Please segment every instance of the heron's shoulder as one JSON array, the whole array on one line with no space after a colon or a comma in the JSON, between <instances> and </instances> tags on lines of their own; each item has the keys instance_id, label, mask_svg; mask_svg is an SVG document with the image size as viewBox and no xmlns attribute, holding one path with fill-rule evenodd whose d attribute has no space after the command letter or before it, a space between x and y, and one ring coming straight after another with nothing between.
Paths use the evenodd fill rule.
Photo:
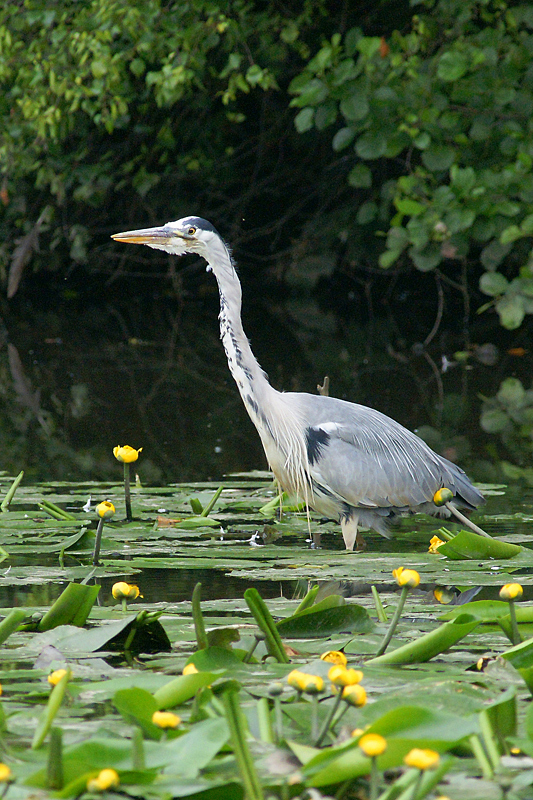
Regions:
<instances>
[{"instance_id":1,"label":"heron's shoulder","mask_svg":"<svg viewBox=\"0 0 533 800\"><path fill-rule=\"evenodd\" d=\"M305 415L305 421L311 425L322 425L326 423L352 425L359 425L363 424L372 427L376 425L381 427L390 425L395 428L406 430L396 421L379 411L370 407L332 397L305 393L287 392L282 395L291 405Z\"/></svg>"}]
</instances>

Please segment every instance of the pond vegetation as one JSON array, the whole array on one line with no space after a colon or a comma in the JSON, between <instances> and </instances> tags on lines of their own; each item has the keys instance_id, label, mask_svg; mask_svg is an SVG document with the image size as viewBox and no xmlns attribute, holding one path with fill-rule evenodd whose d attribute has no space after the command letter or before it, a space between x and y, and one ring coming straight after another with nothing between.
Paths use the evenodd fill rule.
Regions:
<instances>
[{"instance_id":1,"label":"pond vegetation","mask_svg":"<svg viewBox=\"0 0 533 800\"><path fill-rule=\"evenodd\" d=\"M493 538L484 538L422 516L404 520L391 541L369 533L365 552L346 553L336 525L286 506L280 514L270 473L230 475L224 482L145 487L131 482L132 521L127 521L123 485L116 483L20 484L0 515L1 575L0 655L2 754L0 777L8 800L33 797L124 796L151 798L382 798L529 798L533 790L533 715L529 712L533 678L533 552L527 547L533 500L503 486L484 486L487 510L474 518ZM92 566L99 503L115 507L115 514L103 520L99 566ZM322 549L309 549L309 527L322 530ZM401 595L405 602L395 630L389 628ZM14 479L3 476L1 497L5 498Z\"/></svg>"}]
</instances>

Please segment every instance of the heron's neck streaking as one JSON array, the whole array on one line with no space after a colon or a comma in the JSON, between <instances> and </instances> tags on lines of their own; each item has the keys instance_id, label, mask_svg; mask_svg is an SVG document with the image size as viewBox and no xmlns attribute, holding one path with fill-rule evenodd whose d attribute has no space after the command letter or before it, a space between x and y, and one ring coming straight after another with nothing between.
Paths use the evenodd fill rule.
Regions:
<instances>
[{"instance_id":1,"label":"heron's neck streaking","mask_svg":"<svg viewBox=\"0 0 533 800\"><path fill-rule=\"evenodd\" d=\"M245 406L260 435L269 463L284 489L290 493L295 493L307 501L310 482L308 461L302 423L293 407L284 399L284 395L273 388L254 356L247 338L243 332L241 317L241 286L230 253L221 240L217 251L209 265L217 280L220 298L220 312L219 316L221 337L228 361L229 368L237 385Z\"/></svg>"}]
</instances>

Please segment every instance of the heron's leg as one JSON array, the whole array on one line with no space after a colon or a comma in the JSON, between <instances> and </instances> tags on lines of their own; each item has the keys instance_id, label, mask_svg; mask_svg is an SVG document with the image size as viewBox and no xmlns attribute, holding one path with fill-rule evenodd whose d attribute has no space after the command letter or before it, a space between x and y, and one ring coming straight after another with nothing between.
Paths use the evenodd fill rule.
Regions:
<instances>
[{"instance_id":1,"label":"heron's leg","mask_svg":"<svg viewBox=\"0 0 533 800\"><path fill-rule=\"evenodd\" d=\"M357 540L358 549L360 549L360 541L362 538L358 533L357 529L358 527L358 516L354 515L349 515L351 516L341 518L341 528L344 541L347 550L353 551Z\"/></svg>"}]
</instances>

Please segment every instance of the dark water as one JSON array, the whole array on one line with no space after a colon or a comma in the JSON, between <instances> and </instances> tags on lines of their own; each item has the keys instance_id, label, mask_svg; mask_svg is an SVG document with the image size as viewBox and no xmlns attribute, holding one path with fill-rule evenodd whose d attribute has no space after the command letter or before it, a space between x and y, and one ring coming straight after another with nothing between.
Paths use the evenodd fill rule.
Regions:
<instances>
[{"instance_id":1,"label":"dark water","mask_svg":"<svg viewBox=\"0 0 533 800\"><path fill-rule=\"evenodd\" d=\"M141 269L133 259L118 273L36 274L3 310L3 334L0 351L0 428L3 441L0 468L14 474L24 467L30 480L116 479L118 468L111 451L119 443L144 448L138 469L144 484L204 479L267 466L259 439L247 416L228 369L218 337L218 295L214 279L194 260L178 272L174 263L145 259ZM494 316L473 317L467 335L456 299L450 297L437 332L427 341L436 319L435 276L419 276L416 292L407 278L369 277L371 286L363 292L360 283L337 276L309 288L272 281L243 267L244 324L257 357L278 389L314 392L327 373L331 379L331 394L380 409L411 429L421 429L436 449L477 473L473 477L484 480L497 478L491 466L501 442L482 433L479 426L480 395L494 395L502 378L513 374L529 385L532 367L527 328L518 333L503 331ZM490 343L495 357L487 364L478 347ZM520 358L507 352L519 344L524 352ZM462 350L466 360L455 361L455 351Z\"/></svg>"}]
</instances>

